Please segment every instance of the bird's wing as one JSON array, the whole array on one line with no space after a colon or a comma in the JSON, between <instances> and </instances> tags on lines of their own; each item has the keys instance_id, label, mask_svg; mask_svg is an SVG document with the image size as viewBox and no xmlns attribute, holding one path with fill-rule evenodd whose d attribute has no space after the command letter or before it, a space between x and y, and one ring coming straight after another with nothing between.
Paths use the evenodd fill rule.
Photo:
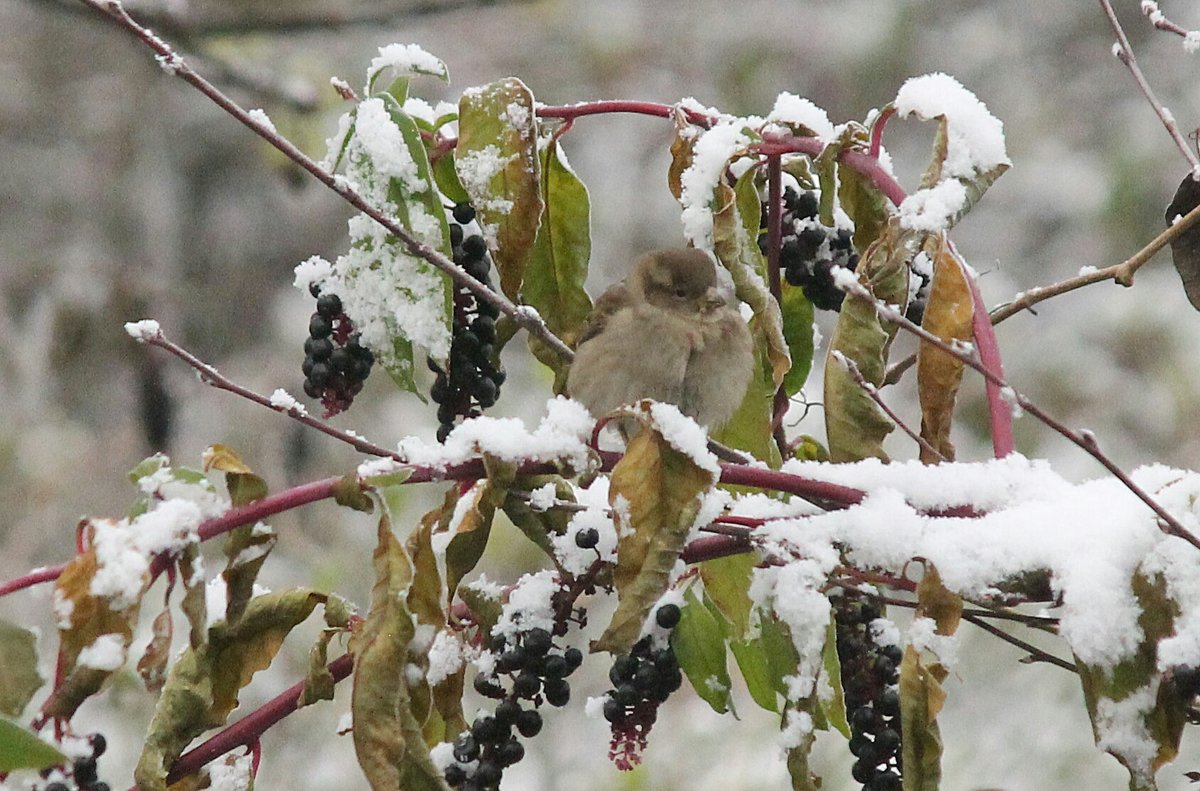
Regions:
<instances>
[{"instance_id":1,"label":"bird's wing","mask_svg":"<svg viewBox=\"0 0 1200 791\"><path fill-rule=\"evenodd\" d=\"M580 345L599 334L603 331L609 320L615 313L629 304L630 297L624 281L613 285L604 291L596 301L587 323L576 342L576 349Z\"/></svg>"}]
</instances>

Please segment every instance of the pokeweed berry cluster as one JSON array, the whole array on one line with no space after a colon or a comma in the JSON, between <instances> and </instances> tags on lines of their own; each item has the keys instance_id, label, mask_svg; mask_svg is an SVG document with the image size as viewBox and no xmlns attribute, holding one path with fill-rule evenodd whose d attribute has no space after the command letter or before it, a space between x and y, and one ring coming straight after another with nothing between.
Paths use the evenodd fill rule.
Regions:
<instances>
[{"instance_id":1,"label":"pokeweed berry cluster","mask_svg":"<svg viewBox=\"0 0 1200 791\"><path fill-rule=\"evenodd\" d=\"M804 294L815 307L824 310L840 310L845 293L834 285L833 274L837 267L856 270L860 257L853 249L851 232L845 228L830 228L822 224L818 218L819 200L815 191L798 192L790 186L784 191L780 264L786 281L793 286L802 288ZM767 253L768 238L766 233L761 233L758 240L760 249Z\"/></svg>"},{"instance_id":2,"label":"pokeweed berry cluster","mask_svg":"<svg viewBox=\"0 0 1200 791\"><path fill-rule=\"evenodd\" d=\"M310 292L316 299L316 310L309 319L309 335L304 344L305 358L301 368L305 378L303 389L309 397L320 400L325 410L324 417L330 417L348 409L356 395L361 391L374 363L374 357L371 351L362 345L348 316L344 313L341 299L334 293L321 293L319 284L310 285Z\"/></svg>"},{"instance_id":3,"label":"pokeweed berry cluster","mask_svg":"<svg viewBox=\"0 0 1200 791\"><path fill-rule=\"evenodd\" d=\"M608 674L613 687L606 693L603 704L603 715L610 724L612 735L609 757L620 770L632 770L640 761L640 754L647 746L649 732L656 720L658 707L682 685L682 673L669 640L670 633L680 621L681 611L676 604L664 604L657 608L654 616L656 625L667 632L667 639L662 647L656 647L652 635L642 636L633 646L630 653L617 656Z\"/></svg>"},{"instance_id":4,"label":"pokeweed berry cluster","mask_svg":"<svg viewBox=\"0 0 1200 791\"><path fill-rule=\"evenodd\" d=\"M110 785L98 779L98 760L105 751L107 744L103 734L95 733L87 737L92 752L90 756L77 757L72 763L69 777L65 776L61 769L50 769L42 772L43 777L50 781L40 791L110 791Z\"/></svg>"},{"instance_id":5,"label":"pokeweed berry cluster","mask_svg":"<svg viewBox=\"0 0 1200 791\"><path fill-rule=\"evenodd\" d=\"M454 300L453 336L448 362L445 370L431 359L429 364L436 376L430 392L431 398L438 406L438 442L444 441L454 427L457 419L476 416L496 403L505 377L504 371L493 362L498 308L480 299L467 289L457 288ZM483 235L476 233L466 235L466 228L474 222L476 212L466 203L454 206L450 227L453 261L476 279L490 287L491 262Z\"/></svg>"},{"instance_id":6,"label":"pokeweed berry cluster","mask_svg":"<svg viewBox=\"0 0 1200 791\"><path fill-rule=\"evenodd\" d=\"M478 673L473 681L475 690L484 697L498 701L493 714L480 713L475 719L470 729L460 734L453 744L453 761L444 770L445 779L450 786L461 791L486 791L497 788L505 769L521 760L526 752L514 731L527 739L536 736L543 728L543 718L538 709L544 701L558 708L569 703L571 690L567 678L582 664L583 654L578 648L556 651L551 632L541 627L518 633L515 639L498 636L492 639L490 650L495 656L494 674Z\"/></svg>"},{"instance_id":7,"label":"pokeweed berry cluster","mask_svg":"<svg viewBox=\"0 0 1200 791\"><path fill-rule=\"evenodd\" d=\"M846 590L841 596L832 599L845 700L851 732L849 747L856 760L852 768L852 776L867 791L900 791L902 773L900 707L898 684L901 649L895 645L878 645L872 635L871 623L881 616L880 609L859 591Z\"/></svg>"}]
</instances>

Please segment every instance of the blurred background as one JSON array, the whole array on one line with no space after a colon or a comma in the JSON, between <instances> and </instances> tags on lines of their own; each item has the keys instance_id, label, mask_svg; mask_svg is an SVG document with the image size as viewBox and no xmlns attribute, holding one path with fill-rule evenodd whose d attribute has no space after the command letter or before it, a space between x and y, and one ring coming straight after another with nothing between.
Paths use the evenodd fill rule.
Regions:
<instances>
[{"instance_id":1,"label":"blurred background","mask_svg":"<svg viewBox=\"0 0 1200 791\"><path fill-rule=\"evenodd\" d=\"M63 0L0 0L0 468L0 580L70 557L80 516L122 516L134 496L125 472L155 450L193 467L212 442L231 444L275 489L351 470L359 459L352 451L254 405L206 387L184 365L132 342L121 323L153 316L166 333L237 381L265 395L280 386L298 394L311 298L291 288L291 268L312 254L333 258L344 249L348 207L181 81L165 75L145 47L80 3ZM732 114L766 114L781 90L810 98L838 124L886 104L907 77L942 70L962 81L1004 123L1012 166L953 234L959 249L978 271L987 303L1125 259L1155 235L1186 164L1110 48L1113 37L1097 3L1014 0L904 1L543 0L536 2L449 0L229 0L144 0L126 5L245 107L263 108L281 131L318 159L344 105L328 84L332 75L358 86L379 45L415 42L447 62L453 82L416 81L414 95L454 101L464 88L515 74L546 104L619 97L671 103L687 95ZM1189 305L1165 253L1140 273L1132 290L1102 283L1043 304L997 329L1010 382L1066 423L1092 429L1119 464L1200 467L1200 317ZM1083 789L1123 787L1124 770L1094 748L1076 679L1051 666L1019 664L1021 653L966 626L944 716L946 788ZM788 787L772 720L742 694L740 723L680 694L658 721L643 769L624 776L608 765L605 723L585 719L579 705L560 712L504 782L507 789L759 789ZM620 277L636 253L682 242L678 209L665 186L671 126L656 118L616 116L582 119L563 142L573 165L592 192L592 293ZM373 520L324 503L274 520L282 539L262 578L272 588L309 583L366 604ZM349 739L333 735L349 694L342 688L336 701L303 710L266 735L260 789L365 788ZM1173 36L1152 30L1133 0L1116 0L1136 54L1151 84L1187 133L1200 124L1200 62ZM109 735L100 777L126 786L154 702L131 673L78 713L76 727ZM334 420L387 446L409 433L433 439L435 414L376 374L349 413ZM510 377L495 413L537 420L551 384L518 341L505 352ZM1018 447L1076 481L1103 474L1095 462L1027 417L1017 422ZM911 190L928 160L933 125L895 121L885 137L902 183ZM988 457L982 388L968 376L956 440L962 461ZM243 693L247 705L260 703L303 675L309 633L296 633L285 656ZM490 576L511 580L538 562L515 531L500 531L483 562ZM54 648L45 586L0 600L0 617L43 626L47 673ZM819 738L816 763L828 789L854 788L842 737ZM1160 774L1163 789L1188 788L1183 772L1200 768L1195 734L1188 733L1183 758ZM1162 11L1186 28L1200 28L1200 6L1167 0ZM885 394L915 423L911 377ZM438 487L412 488L413 518L442 498ZM605 689L600 667L594 682L577 684L576 703ZM819 408L792 430L823 437ZM903 436L888 445L897 458L916 456ZM820 398L819 364L807 392ZM206 548L212 570L219 568L219 548Z\"/></svg>"}]
</instances>

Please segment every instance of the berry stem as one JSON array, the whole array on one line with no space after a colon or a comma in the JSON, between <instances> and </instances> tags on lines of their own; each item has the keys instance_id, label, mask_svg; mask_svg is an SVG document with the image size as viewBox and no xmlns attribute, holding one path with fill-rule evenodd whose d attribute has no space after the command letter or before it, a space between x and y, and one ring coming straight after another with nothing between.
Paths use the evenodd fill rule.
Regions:
<instances>
[{"instance_id":1,"label":"berry stem","mask_svg":"<svg viewBox=\"0 0 1200 791\"><path fill-rule=\"evenodd\" d=\"M767 159L768 193L768 263L769 286L772 295L782 311L782 287L780 271L780 257L782 241L783 198L781 154L768 154ZM783 423L788 407L788 396L782 381L775 392L772 409L772 434L779 452L781 459L787 459L789 454L789 445Z\"/></svg>"}]
</instances>

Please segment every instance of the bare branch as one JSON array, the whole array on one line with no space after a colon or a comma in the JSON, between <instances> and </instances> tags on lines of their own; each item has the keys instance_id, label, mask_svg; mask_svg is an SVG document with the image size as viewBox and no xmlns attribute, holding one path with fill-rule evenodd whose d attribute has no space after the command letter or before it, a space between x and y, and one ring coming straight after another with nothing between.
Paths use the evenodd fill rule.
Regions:
<instances>
[{"instance_id":1,"label":"bare branch","mask_svg":"<svg viewBox=\"0 0 1200 791\"><path fill-rule=\"evenodd\" d=\"M130 17L118 0L79 0L105 14L136 36L156 53L159 64L169 73L176 75L197 89L225 111L261 137L348 202L387 230L413 255L423 259L449 275L453 281L510 317L520 326L543 342L565 360L573 360L574 353L564 342L551 332L535 311L519 307L469 274L444 255L420 241L407 229L372 205L349 185L346 179L337 177L328 171L268 125L255 118L211 83L194 71L182 57L153 32Z\"/></svg>"},{"instance_id":2,"label":"bare branch","mask_svg":"<svg viewBox=\"0 0 1200 791\"><path fill-rule=\"evenodd\" d=\"M1187 161L1194 177L1200 178L1200 162L1181 134L1172 114L1157 98L1137 63L1128 39L1117 17L1109 0L1098 0L1117 38L1113 53L1131 72L1140 90L1152 107L1176 145Z\"/></svg>"}]
</instances>

